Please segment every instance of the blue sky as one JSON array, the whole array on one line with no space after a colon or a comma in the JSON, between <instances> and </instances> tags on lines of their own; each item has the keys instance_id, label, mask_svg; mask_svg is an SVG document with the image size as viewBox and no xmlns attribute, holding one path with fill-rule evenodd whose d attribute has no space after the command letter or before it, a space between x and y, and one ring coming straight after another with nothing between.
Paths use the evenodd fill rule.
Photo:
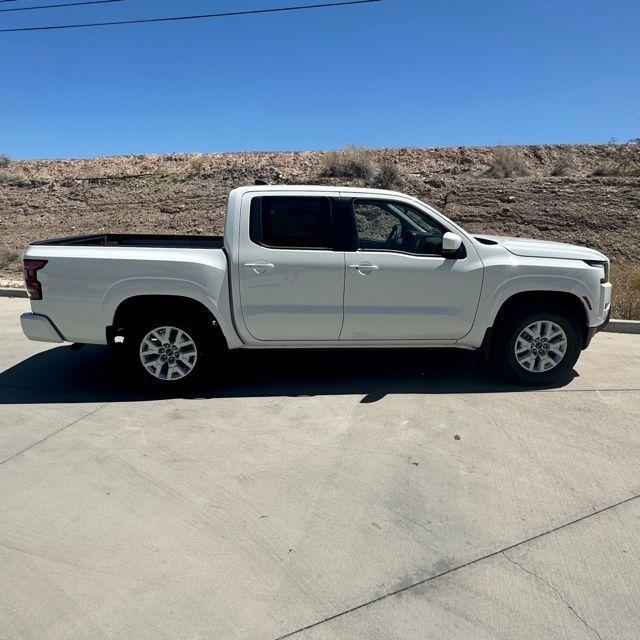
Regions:
<instances>
[{"instance_id":1,"label":"blue sky","mask_svg":"<svg viewBox=\"0 0 640 640\"><path fill-rule=\"evenodd\" d=\"M0 34L0 150L15 158L88 156L126 153L337 148L349 143L377 146L432 146L539 143L624 141L640 135L640 2L636 0L386 0L377 4L291 13L100 29ZM311 0L127 0L110 5L0 14L0 25L5 27L164 16L315 3ZM19 0L0 4L0 8L46 4L60 0Z\"/></svg>"}]
</instances>

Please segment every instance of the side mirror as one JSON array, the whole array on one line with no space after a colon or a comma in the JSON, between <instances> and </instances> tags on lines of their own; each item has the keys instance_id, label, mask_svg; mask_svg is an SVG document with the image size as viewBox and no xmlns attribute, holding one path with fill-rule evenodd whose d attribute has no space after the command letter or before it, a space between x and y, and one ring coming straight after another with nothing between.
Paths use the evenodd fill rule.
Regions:
<instances>
[{"instance_id":1,"label":"side mirror","mask_svg":"<svg viewBox=\"0 0 640 640\"><path fill-rule=\"evenodd\" d=\"M442 242L442 253L446 255L458 252L462 245L462 238L457 234L451 232L447 232L443 235Z\"/></svg>"}]
</instances>

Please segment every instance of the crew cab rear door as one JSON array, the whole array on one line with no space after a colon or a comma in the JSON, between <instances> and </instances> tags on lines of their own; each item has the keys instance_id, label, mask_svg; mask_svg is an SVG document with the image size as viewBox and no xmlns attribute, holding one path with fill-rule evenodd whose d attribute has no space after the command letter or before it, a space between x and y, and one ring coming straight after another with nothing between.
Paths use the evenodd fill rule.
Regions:
<instances>
[{"instance_id":1,"label":"crew cab rear door","mask_svg":"<svg viewBox=\"0 0 640 640\"><path fill-rule=\"evenodd\" d=\"M238 277L242 320L249 334L257 341L338 341L343 319L344 269L344 251L339 249L338 194L330 192L267 191L246 193L243 198L239 234Z\"/></svg>"},{"instance_id":2,"label":"crew cab rear door","mask_svg":"<svg viewBox=\"0 0 640 640\"><path fill-rule=\"evenodd\" d=\"M483 280L483 265L472 243L463 237L463 249L455 256L442 255L442 235L447 231L459 233L456 228L448 229L443 221L408 199L379 195L351 197L345 193L357 240L355 250L346 252L345 299L345 318L340 339L345 341L406 340L456 340L467 334L473 326Z\"/></svg>"}]
</instances>

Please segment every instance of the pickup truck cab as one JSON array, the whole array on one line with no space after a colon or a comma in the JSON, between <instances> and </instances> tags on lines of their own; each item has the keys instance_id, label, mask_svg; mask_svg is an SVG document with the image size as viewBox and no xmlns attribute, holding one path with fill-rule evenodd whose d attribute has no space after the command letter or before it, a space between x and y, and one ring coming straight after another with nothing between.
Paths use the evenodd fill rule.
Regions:
<instances>
[{"instance_id":1,"label":"pickup truck cab","mask_svg":"<svg viewBox=\"0 0 640 640\"><path fill-rule=\"evenodd\" d=\"M215 360L218 349L441 347L481 350L502 374L524 384L548 384L571 368L596 331L608 321L611 295L608 258L595 250L559 243L469 234L429 205L400 192L344 187L296 186L250 186L232 190L228 201L224 237L101 234L30 243L25 254L25 280L33 311L20 317L25 335L32 340L100 344L122 343L132 366L147 379L173 385L196 377L206 359Z\"/></svg>"}]
</instances>

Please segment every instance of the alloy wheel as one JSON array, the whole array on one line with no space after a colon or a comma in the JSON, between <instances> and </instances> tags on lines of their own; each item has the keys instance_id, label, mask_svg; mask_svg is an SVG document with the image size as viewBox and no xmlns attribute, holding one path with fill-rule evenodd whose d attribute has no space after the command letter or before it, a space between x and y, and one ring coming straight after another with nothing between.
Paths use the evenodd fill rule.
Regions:
<instances>
[{"instance_id":1,"label":"alloy wheel","mask_svg":"<svg viewBox=\"0 0 640 640\"><path fill-rule=\"evenodd\" d=\"M521 331L516 340L514 349L516 359L520 366L529 372L538 373L549 371L557 366L563 359L567 350L568 342L566 334L562 327L556 323L548 320L540 320L530 324Z\"/></svg>"},{"instance_id":2,"label":"alloy wheel","mask_svg":"<svg viewBox=\"0 0 640 640\"><path fill-rule=\"evenodd\" d=\"M140 344L139 354L142 365L148 373L159 380L168 381L180 380L190 374L196 365L198 354L196 344L190 335L182 329L171 326L160 326L148 332L143 338Z\"/></svg>"}]
</instances>

